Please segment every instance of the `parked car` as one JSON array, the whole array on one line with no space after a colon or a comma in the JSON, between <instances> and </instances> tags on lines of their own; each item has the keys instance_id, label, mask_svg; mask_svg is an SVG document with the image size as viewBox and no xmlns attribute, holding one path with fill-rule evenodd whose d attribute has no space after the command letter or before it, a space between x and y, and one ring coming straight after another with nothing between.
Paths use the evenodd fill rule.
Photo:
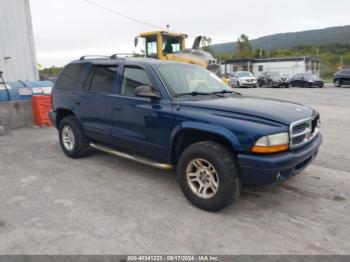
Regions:
<instances>
[{"instance_id":1,"label":"parked car","mask_svg":"<svg viewBox=\"0 0 350 262\"><path fill-rule=\"evenodd\" d=\"M290 84L293 88L294 86L299 87L318 87L322 88L324 85L324 81L320 78L312 74L298 74L291 78L290 83Z\"/></svg>"},{"instance_id":2,"label":"parked car","mask_svg":"<svg viewBox=\"0 0 350 262\"><path fill-rule=\"evenodd\" d=\"M75 158L86 156L91 148L97 149L114 155L162 169L176 169L178 182L186 198L193 204L205 210L216 211L225 207L238 197L243 184L263 185L284 181L305 169L315 159L323 137L319 134L320 114L309 107L295 103L241 95L231 90L218 76L203 68L195 65L149 59L122 58L106 59L82 59L68 64L57 80L52 93L53 102L50 117L59 132L59 139L62 150L68 157Z\"/></svg>"},{"instance_id":3,"label":"parked car","mask_svg":"<svg viewBox=\"0 0 350 262\"><path fill-rule=\"evenodd\" d=\"M233 87L251 87L256 88L257 86L257 79L251 72L247 71L238 71L231 74L230 75L230 85Z\"/></svg>"},{"instance_id":4,"label":"parked car","mask_svg":"<svg viewBox=\"0 0 350 262\"><path fill-rule=\"evenodd\" d=\"M289 81L288 76L285 75L279 72L263 72L261 76L259 77L258 78L258 86L261 87L265 86L272 87L282 87L289 88Z\"/></svg>"},{"instance_id":5,"label":"parked car","mask_svg":"<svg viewBox=\"0 0 350 262\"><path fill-rule=\"evenodd\" d=\"M350 69L345 69L338 72L334 75L334 80L333 80L335 87L341 87L343 85L350 85Z\"/></svg>"}]
</instances>

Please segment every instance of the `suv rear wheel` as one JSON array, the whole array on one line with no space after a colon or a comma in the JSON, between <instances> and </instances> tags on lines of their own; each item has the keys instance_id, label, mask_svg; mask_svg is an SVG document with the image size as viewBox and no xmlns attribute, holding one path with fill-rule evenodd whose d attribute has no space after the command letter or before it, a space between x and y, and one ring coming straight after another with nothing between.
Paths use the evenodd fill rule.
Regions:
<instances>
[{"instance_id":1,"label":"suv rear wheel","mask_svg":"<svg viewBox=\"0 0 350 262\"><path fill-rule=\"evenodd\" d=\"M184 151L180 157L178 167L178 178L181 189L188 200L194 205L202 209L209 211L218 211L228 206L234 199L238 198L241 184L240 179L238 165L232 153L224 146L218 143L210 141L205 141L191 145Z\"/></svg>"},{"instance_id":2,"label":"suv rear wheel","mask_svg":"<svg viewBox=\"0 0 350 262\"><path fill-rule=\"evenodd\" d=\"M68 157L75 158L80 158L85 156L88 152L89 148L88 141L79 125L76 120L74 116L70 116L65 118L60 122L59 129L59 139L61 147L64 152Z\"/></svg>"}]
</instances>

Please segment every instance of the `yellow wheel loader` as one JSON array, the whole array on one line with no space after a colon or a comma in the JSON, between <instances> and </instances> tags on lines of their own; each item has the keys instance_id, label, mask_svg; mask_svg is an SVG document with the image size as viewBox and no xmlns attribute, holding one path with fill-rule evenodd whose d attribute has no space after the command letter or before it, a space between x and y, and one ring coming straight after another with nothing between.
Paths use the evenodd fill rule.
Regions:
<instances>
[{"instance_id":1,"label":"yellow wheel loader","mask_svg":"<svg viewBox=\"0 0 350 262\"><path fill-rule=\"evenodd\" d=\"M137 46L140 38L144 39L145 43L144 51L146 57L173 61L184 62L198 65L208 69L214 73L219 74L219 65L217 61L211 54L200 49L200 45L202 38L201 36L197 37L194 42L192 48L186 48L185 43L187 36L186 34L177 33L173 33L165 31L155 31L151 32L142 33L135 38L135 47Z\"/></svg>"}]
</instances>

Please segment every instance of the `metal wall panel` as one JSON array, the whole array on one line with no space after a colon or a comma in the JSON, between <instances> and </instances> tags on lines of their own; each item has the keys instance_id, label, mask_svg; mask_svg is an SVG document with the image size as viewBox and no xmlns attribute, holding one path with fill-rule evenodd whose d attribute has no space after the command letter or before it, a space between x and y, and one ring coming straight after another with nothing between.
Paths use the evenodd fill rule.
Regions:
<instances>
[{"instance_id":1,"label":"metal wall panel","mask_svg":"<svg viewBox=\"0 0 350 262\"><path fill-rule=\"evenodd\" d=\"M4 71L4 77L6 81L27 80L38 80L38 71L36 65L36 60L32 24L30 11L29 0L0 0L0 71Z\"/></svg>"}]
</instances>

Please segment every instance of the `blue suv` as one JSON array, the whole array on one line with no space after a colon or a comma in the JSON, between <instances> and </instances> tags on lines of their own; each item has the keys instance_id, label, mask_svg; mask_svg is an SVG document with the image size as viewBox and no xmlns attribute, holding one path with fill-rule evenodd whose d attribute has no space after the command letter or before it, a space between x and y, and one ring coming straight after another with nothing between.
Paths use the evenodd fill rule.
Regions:
<instances>
[{"instance_id":1,"label":"blue suv","mask_svg":"<svg viewBox=\"0 0 350 262\"><path fill-rule=\"evenodd\" d=\"M158 168L167 169L176 168L179 184L186 198L193 204L205 210L216 211L224 208L240 195L241 185L262 185L284 181L305 169L315 158L322 141L319 131L320 117L318 112L306 106L284 101L244 96L235 92L213 73L195 65L149 59L121 58L114 56L107 58L90 58L84 57L67 65L58 78L53 90L53 103L50 115L52 121L59 131L59 140L63 151L68 157L79 158L87 155L93 148Z\"/></svg>"}]
</instances>

